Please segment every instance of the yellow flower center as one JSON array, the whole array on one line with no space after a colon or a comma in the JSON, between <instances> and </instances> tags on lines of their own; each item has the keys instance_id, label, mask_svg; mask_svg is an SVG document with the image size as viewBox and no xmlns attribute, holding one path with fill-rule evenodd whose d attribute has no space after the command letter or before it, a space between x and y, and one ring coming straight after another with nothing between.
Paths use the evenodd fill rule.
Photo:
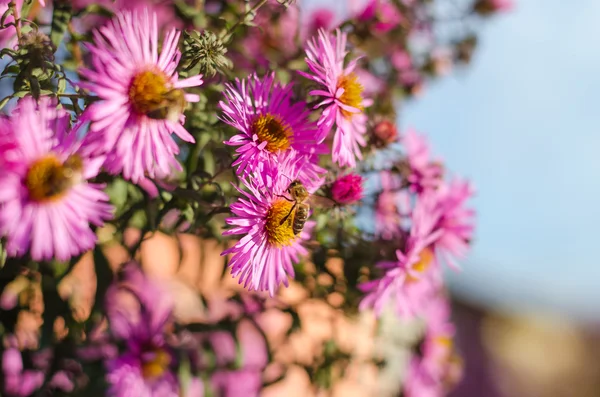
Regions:
<instances>
[{"instance_id":1,"label":"yellow flower center","mask_svg":"<svg viewBox=\"0 0 600 397\"><path fill-rule=\"evenodd\" d=\"M252 124L251 129L252 133L257 135L260 142L267 142L266 149L271 152L275 152L288 149L293 141L293 132L290 126L286 122L282 121L280 117L268 113L259 116Z\"/></svg>"},{"instance_id":2,"label":"yellow flower center","mask_svg":"<svg viewBox=\"0 0 600 397\"><path fill-rule=\"evenodd\" d=\"M291 245L296 237L292 227L294 214L288 215L294 204L284 199L281 199L274 202L271 207L267 212L265 229L267 233L269 243L278 247ZM282 224L281 221L288 216Z\"/></svg>"},{"instance_id":3,"label":"yellow flower center","mask_svg":"<svg viewBox=\"0 0 600 397\"><path fill-rule=\"evenodd\" d=\"M146 114L159 108L163 102L164 95L170 90L167 84L167 77L161 72L157 72L149 70L136 74L132 80L129 90L129 98L133 107L138 114Z\"/></svg>"},{"instance_id":4,"label":"yellow flower center","mask_svg":"<svg viewBox=\"0 0 600 397\"><path fill-rule=\"evenodd\" d=\"M362 94L363 90L363 86L359 83L358 78L354 73L350 73L352 74L341 76L339 79L337 85L338 89L343 87L344 91L339 100L345 105L353 107L362 111L364 109L362 105L363 101ZM352 118L353 113L347 111L342 109L341 111L343 115L347 118Z\"/></svg>"},{"instance_id":5,"label":"yellow flower center","mask_svg":"<svg viewBox=\"0 0 600 397\"><path fill-rule=\"evenodd\" d=\"M29 198L34 201L43 202L56 200L60 198L74 185L80 181L83 166L81 158L76 155L71 156L63 163L56 157L51 154L34 162L30 167L25 177L25 184L29 193Z\"/></svg>"},{"instance_id":6,"label":"yellow flower center","mask_svg":"<svg viewBox=\"0 0 600 397\"><path fill-rule=\"evenodd\" d=\"M167 370L171 362L171 357L165 350L158 349L152 352L153 356L151 360L142 363L142 374L144 378L156 378L162 376Z\"/></svg>"},{"instance_id":7,"label":"yellow flower center","mask_svg":"<svg viewBox=\"0 0 600 397\"><path fill-rule=\"evenodd\" d=\"M413 265L412 269L417 272L422 274L427 270L433 261L434 255L431 249L425 248L420 254L420 258L418 262ZM418 279L409 275L406 281L412 282L419 281Z\"/></svg>"}]
</instances>

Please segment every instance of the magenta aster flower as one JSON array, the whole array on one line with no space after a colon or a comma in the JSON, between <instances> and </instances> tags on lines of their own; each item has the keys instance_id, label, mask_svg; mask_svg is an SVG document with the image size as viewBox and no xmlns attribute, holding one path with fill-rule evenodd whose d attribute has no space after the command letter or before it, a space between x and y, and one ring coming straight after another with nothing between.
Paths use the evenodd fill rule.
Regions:
<instances>
[{"instance_id":1,"label":"magenta aster flower","mask_svg":"<svg viewBox=\"0 0 600 397\"><path fill-rule=\"evenodd\" d=\"M322 101L316 107L324 107L318 122L319 129L318 141L323 141L335 124L336 128L333 140L332 159L341 166L356 167L356 158L362 159L360 146L366 146L365 138L367 117L362 110L372 102L362 98L363 87L354 71L358 59L353 60L344 69L344 59L347 53L346 49L347 35L337 29L335 37L320 29L318 38L314 38L308 42L306 52L307 56L306 61L311 73L299 72L304 76L321 85L319 89L311 91L311 95L323 97Z\"/></svg>"},{"instance_id":2,"label":"magenta aster flower","mask_svg":"<svg viewBox=\"0 0 600 397\"><path fill-rule=\"evenodd\" d=\"M48 260L53 258L64 260L94 247L97 237L90 227L90 223L99 227L112 216L112 208L108 203L109 197L102 191L103 185L86 182L98 174L103 158L99 157L93 158L85 154L85 148L77 138L77 129L71 130L69 115L64 111L56 108L56 103L44 96L38 105L32 98L23 98L13 112L10 119L0 119L4 129L9 129L11 133L0 134L0 147L6 146L2 140L12 140L13 148L0 153L0 164L9 163L0 174L0 234L7 237L6 249L10 256L21 256L28 252L34 260Z\"/></svg>"},{"instance_id":3,"label":"magenta aster flower","mask_svg":"<svg viewBox=\"0 0 600 397\"><path fill-rule=\"evenodd\" d=\"M303 183L307 183L326 171L317 165L319 154L328 152L325 145L317 144L315 140L316 130L315 124L309 120L310 114L304 101L292 102L292 84L284 86L275 82L273 73L261 79L254 74L247 79L237 80L235 85L228 85L225 94L225 101L221 101L220 105L223 110L223 121L242 132L224 143L240 147L236 150L239 155L233 165L238 167L237 172L243 176L255 170L266 161L272 161L282 153L292 149L309 160L302 168L298 177Z\"/></svg>"},{"instance_id":4,"label":"magenta aster flower","mask_svg":"<svg viewBox=\"0 0 600 397\"><path fill-rule=\"evenodd\" d=\"M378 315L391 302L398 316L411 317L421 314L442 283L434 252L431 248L431 244L439 238L441 232L434 229L440 213L431 211L434 198L431 194L418 200L411 215L411 226L410 233L406 240L405 247L396 251L397 262L381 262L376 266L384 271L383 277L360 285L360 289L367 294L360 303L360 309L372 308Z\"/></svg>"},{"instance_id":5,"label":"magenta aster flower","mask_svg":"<svg viewBox=\"0 0 600 397\"><path fill-rule=\"evenodd\" d=\"M281 155L277 164L266 163L264 169L243 180L248 191L239 190L242 197L230 207L235 217L228 218L227 223L234 227L222 234L227 235L243 235L240 241L231 248L224 251L222 255L231 254L230 266L232 275L239 278L239 282L250 290L268 291L273 296L280 283L288 286L288 275L294 277L293 263L298 263L300 255L304 255L308 252L302 245L302 241L309 238L308 223L297 235L293 228L294 214L292 210L295 204L288 191L291 182L296 179L305 160L293 150ZM314 192L318 187L318 183L306 186L309 192Z\"/></svg>"},{"instance_id":6,"label":"magenta aster flower","mask_svg":"<svg viewBox=\"0 0 600 397\"><path fill-rule=\"evenodd\" d=\"M401 143L405 146L408 165L405 177L410 186L410 190L417 193L420 193L426 190L437 188L441 182L443 174L443 169L441 163L432 160L428 141L424 136L417 134L414 130L409 130L406 134L401 137Z\"/></svg>"},{"instance_id":7,"label":"magenta aster flower","mask_svg":"<svg viewBox=\"0 0 600 397\"><path fill-rule=\"evenodd\" d=\"M183 88L202 85L201 75L179 80L176 70L181 54L177 47L180 33L172 29L166 35L159 55L158 48L157 13L130 11L121 11L105 26L94 32L94 44L87 46L91 53L93 68L80 70L81 75L88 80L80 85L96 94L100 98L85 110L92 122L88 136L93 151L107 154L105 168L112 173L122 173L125 178L137 182L147 176L151 178L163 178L169 175L173 169L182 170L175 156L179 153L179 147L172 134L187 142L194 142L194 139L182 125L184 121L183 111L187 102L199 101L198 95L184 93Z\"/></svg>"},{"instance_id":8,"label":"magenta aster flower","mask_svg":"<svg viewBox=\"0 0 600 397\"><path fill-rule=\"evenodd\" d=\"M158 286L146 278L138 266L133 262L126 265L123 271L123 280L111 286L106 295L106 307L111 333L116 340L125 342L124 349L117 357L106 361L107 372L106 379L110 386L110 395L118 397L133 396L152 397L156 396L179 397L179 386L174 372L175 352L167 342L166 329L172 322L172 301ZM134 299L130 299L132 294Z\"/></svg>"},{"instance_id":9,"label":"magenta aster flower","mask_svg":"<svg viewBox=\"0 0 600 397\"><path fill-rule=\"evenodd\" d=\"M439 295L430 302L423 316L426 323L426 328L424 337L418 348L418 352L411 360L408 367L404 392L407 397L440 397L445 396L451 387L455 385L462 375L462 361L455 351L453 340L455 329L450 320L450 309L448 303L443 295Z\"/></svg>"},{"instance_id":10,"label":"magenta aster flower","mask_svg":"<svg viewBox=\"0 0 600 397\"><path fill-rule=\"evenodd\" d=\"M11 396L26 397L31 395L43 385L45 377L42 371L35 369L24 369L23 361L21 353L17 348L10 347L5 349L2 355L2 370L4 389L2 392L6 395Z\"/></svg>"},{"instance_id":11,"label":"magenta aster flower","mask_svg":"<svg viewBox=\"0 0 600 397\"><path fill-rule=\"evenodd\" d=\"M362 199L363 193L363 178L357 174L348 174L334 181L331 187L331 191L332 199L338 203L344 205L353 204Z\"/></svg>"},{"instance_id":12,"label":"magenta aster flower","mask_svg":"<svg viewBox=\"0 0 600 397\"><path fill-rule=\"evenodd\" d=\"M474 189L468 181L454 180L447 185L442 185L437 193L437 211L439 211L440 217L437 223L436 227L441 231L440 236L433 245L436 252L447 264L454 268L459 268L455 261L465 257L469 249L469 245L474 233L474 223L475 211L466 207L466 202L474 195Z\"/></svg>"}]
</instances>

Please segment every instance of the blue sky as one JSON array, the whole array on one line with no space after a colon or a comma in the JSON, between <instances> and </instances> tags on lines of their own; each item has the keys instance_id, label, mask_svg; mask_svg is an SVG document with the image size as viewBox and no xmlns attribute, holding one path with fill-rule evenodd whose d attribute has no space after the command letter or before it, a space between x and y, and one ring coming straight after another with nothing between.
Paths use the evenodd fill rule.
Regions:
<instances>
[{"instance_id":1,"label":"blue sky","mask_svg":"<svg viewBox=\"0 0 600 397\"><path fill-rule=\"evenodd\" d=\"M445 158L449 170L471 178L477 186L478 195L474 203L478 213L477 239L471 256L464 264L462 273L449 275L453 291L477 302L497 304L510 311L559 311L579 319L600 320L600 268L596 253L600 215L600 157L600 110L599 106L600 80L600 0L520 0L512 13L498 17L481 26L481 46L472 65L430 85L424 96L405 107L402 117L402 127L410 126L429 135L435 152Z\"/></svg>"}]
</instances>

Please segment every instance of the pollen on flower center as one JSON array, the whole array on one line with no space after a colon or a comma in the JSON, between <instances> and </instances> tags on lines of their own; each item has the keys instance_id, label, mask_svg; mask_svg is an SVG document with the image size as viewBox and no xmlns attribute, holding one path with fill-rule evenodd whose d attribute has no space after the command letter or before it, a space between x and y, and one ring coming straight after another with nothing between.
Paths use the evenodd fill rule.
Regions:
<instances>
[{"instance_id":1,"label":"pollen on flower center","mask_svg":"<svg viewBox=\"0 0 600 397\"><path fill-rule=\"evenodd\" d=\"M129 88L129 99L135 111L139 114L146 114L157 108L163 101L165 94L170 90L167 86L167 77L162 73L149 70L134 75Z\"/></svg>"},{"instance_id":2,"label":"pollen on flower center","mask_svg":"<svg viewBox=\"0 0 600 397\"><path fill-rule=\"evenodd\" d=\"M433 261L434 255L431 249L426 248L420 253L420 257L419 261L412 266L412 270L419 273L424 273L429 267ZM412 282L414 281L418 281L418 279L412 276L408 276L408 281Z\"/></svg>"},{"instance_id":3,"label":"pollen on flower center","mask_svg":"<svg viewBox=\"0 0 600 397\"><path fill-rule=\"evenodd\" d=\"M338 80L337 89L341 88L345 90L338 99L344 104L348 106L353 107L360 110L364 110L362 105L363 101L362 94L363 90L363 86L359 83L358 78L354 73L350 74L341 76ZM341 111L343 115L347 118L352 118L353 113L347 111L342 109Z\"/></svg>"},{"instance_id":4,"label":"pollen on flower center","mask_svg":"<svg viewBox=\"0 0 600 397\"><path fill-rule=\"evenodd\" d=\"M268 211L266 217L265 231L266 231L269 243L278 247L291 245L296 237L292 227L294 214L289 214L293 206L293 203L284 199L281 199L274 202ZM285 222L281 223L284 218Z\"/></svg>"},{"instance_id":5,"label":"pollen on flower center","mask_svg":"<svg viewBox=\"0 0 600 397\"><path fill-rule=\"evenodd\" d=\"M160 349L159 349L146 353L151 356L151 358L142 362L142 374L144 378L156 378L161 376L167 371L169 366L171 362L171 357L167 351Z\"/></svg>"},{"instance_id":6,"label":"pollen on flower center","mask_svg":"<svg viewBox=\"0 0 600 397\"><path fill-rule=\"evenodd\" d=\"M82 162L80 157L76 155L72 156L63 163L55 156L49 155L34 162L29 168L25 177L25 183L31 200L41 202L55 200L61 198L78 180L82 167Z\"/></svg>"},{"instance_id":7,"label":"pollen on flower center","mask_svg":"<svg viewBox=\"0 0 600 397\"><path fill-rule=\"evenodd\" d=\"M290 146L293 140L293 132L290 126L286 123L278 116L267 113L256 118L251 127L252 133L257 135L260 142L267 142L266 149L271 152L276 152L282 150L287 150Z\"/></svg>"}]
</instances>

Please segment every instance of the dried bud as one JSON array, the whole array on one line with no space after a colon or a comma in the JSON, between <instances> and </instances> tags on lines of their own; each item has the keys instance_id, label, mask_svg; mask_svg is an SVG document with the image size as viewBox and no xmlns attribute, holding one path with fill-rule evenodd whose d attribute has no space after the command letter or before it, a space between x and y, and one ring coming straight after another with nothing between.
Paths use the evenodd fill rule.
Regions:
<instances>
[{"instance_id":1,"label":"dried bud","mask_svg":"<svg viewBox=\"0 0 600 397\"><path fill-rule=\"evenodd\" d=\"M47 35L37 30L34 30L29 33L24 35L18 49L18 54L21 59L26 59L29 63L30 67L45 67L45 61L54 62L54 53L56 49Z\"/></svg>"},{"instance_id":2,"label":"dried bud","mask_svg":"<svg viewBox=\"0 0 600 397\"><path fill-rule=\"evenodd\" d=\"M475 49L477 45L477 37L472 35L467 37L463 40L457 44L457 54L456 56L458 61L468 64L471 60Z\"/></svg>"},{"instance_id":3,"label":"dried bud","mask_svg":"<svg viewBox=\"0 0 600 397\"><path fill-rule=\"evenodd\" d=\"M188 63L184 70L190 70L199 64L201 74L203 72L206 76L211 77L225 69L229 69L233 66L230 60L225 56L227 49L219 37L214 33L205 30L201 33L195 31L189 32L184 32L184 55L183 53L184 62Z\"/></svg>"},{"instance_id":4,"label":"dried bud","mask_svg":"<svg viewBox=\"0 0 600 397\"><path fill-rule=\"evenodd\" d=\"M397 140L398 136L398 132L396 127L394 123L388 120L383 120L376 124L372 131L372 140L375 145L379 147L385 146Z\"/></svg>"},{"instance_id":5,"label":"dried bud","mask_svg":"<svg viewBox=\"0 0 600 397\"><path fill-rule=\"evenodd\" d=\"M493 14L497 12L512 10L513 4L512 0L477 0L473 6L474 11L479 14L483 16L488 16Z\"/></svg>"}]
</instances>

